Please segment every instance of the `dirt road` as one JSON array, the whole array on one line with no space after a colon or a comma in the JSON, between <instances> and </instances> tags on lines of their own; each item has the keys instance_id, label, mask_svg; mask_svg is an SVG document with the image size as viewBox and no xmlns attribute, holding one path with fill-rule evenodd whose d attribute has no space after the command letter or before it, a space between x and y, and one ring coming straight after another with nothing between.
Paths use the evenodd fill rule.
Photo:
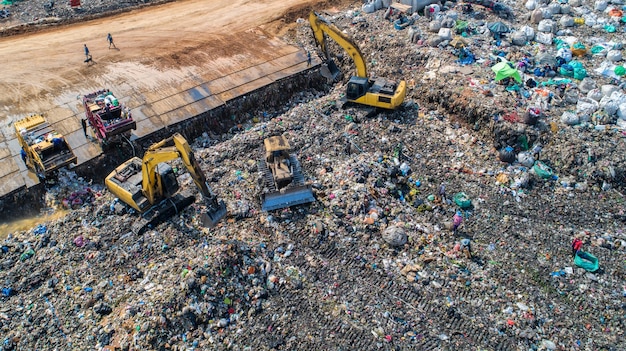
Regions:
<instances>
[{"instance_id":1,"label":"dirt road","mask_svg":"<svg viewBox=\"0 0 626 351\"><path fill-rule=\"evenodd\" d=\"M246 40L246 32L251 30L260 31L264 25L285 19L285 23L293 22L300 14L306 14L310 8L322 5L326 1L314 0L188 0L132 11L119 15L17 36L0 38L0 57L5 58L0 73L0 120L5 121L13 116L50 110L50 102L65 94L75 94L79 87L87 89L98 88L111 81L121 85L128 81L143 82L146 89L177 77L182 70L189 71L199 62L225 60L224 64L228 66L230 60L245 60L250 58L237 55L238 48L254 46L254 42ZM89 47L94 63L89 65L84 62L83 43ZM108 49L107 32L111 34L118 49ZM261 59L265 48L255 50Z\"/></svg>"}]
</instances>

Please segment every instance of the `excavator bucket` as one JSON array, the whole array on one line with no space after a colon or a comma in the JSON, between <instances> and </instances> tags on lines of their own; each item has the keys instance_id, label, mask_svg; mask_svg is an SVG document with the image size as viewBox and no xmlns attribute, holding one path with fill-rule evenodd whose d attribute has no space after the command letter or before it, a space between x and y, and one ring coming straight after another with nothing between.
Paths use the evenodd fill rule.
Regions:
<instances>
[{"instance_id":1,"label":"excavator bucket","mask_svg":"<svg viewBox=\"0 0 626 351\"><path fill-rule=\"evenodd\" d=\"M321 66L320 71L321 75L326 78L330 82L336 82L339 78L341 74L341 72L337 66L333 59L329 59Z\"/></svg>"},{"instance_id":2,"label":"excavator bucket","mask_svg":"<svg viewBox=\"0 0 626 351\"><path fill-rule=\"evenodd\" d=\"M301 186L289 187L278 191L262 194L262 211L269 211L293 206L306 203L314 202L315 200L311 185L303 185Z\"/></svg>"},{"instance_id":3,"label":"excavator bucket","mask_svg":"<svg viewBox=\"0 0 626 351\"><path fill-rule=\"evenodd\" d=\"M224 202L221 199L217 205L218 206L210 206L206 212L202 213L201 218L201 223L206 227L211 228L215 226L226 214L226 207Z\"/></svg>"}]
</instances>

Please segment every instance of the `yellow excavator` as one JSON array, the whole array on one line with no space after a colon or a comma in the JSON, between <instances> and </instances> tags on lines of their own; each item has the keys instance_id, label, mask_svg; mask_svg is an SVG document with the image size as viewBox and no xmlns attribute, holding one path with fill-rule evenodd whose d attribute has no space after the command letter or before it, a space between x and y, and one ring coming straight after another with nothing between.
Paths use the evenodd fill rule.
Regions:
<instances>
[{"instance_id":1,"label":"yellow excavator","mask_svg":"<svg viewBox=\"0 0 626 351\"><path fill-rule=\"evenodd\" d=\"M203 196L208 210L201 215L202 224L212 228L226 213L226 207L223 201L218 201L216 196L212 193L207 183L206 178L194 156L193 152L186 139L181 134L177 133L175 135L154 144L147 149L142 159L135 157L121 164L105 178L106 187L123 202L141 214L141 218L132 225L132 232L139 233L149 225L153 225L175 214L195 202L195 195L178 192L179 186L176 175L172 167L166 162L176 159L181 159Z\"/></svg>"},{"instance_id":2,"label":"yellow excavator","mask_svg":"<svg viewBox=\"0 0 626 351\"><path fill-rule=\"evenodd\" d=\"M367 69L363 55L356 44L335 26L314 12L310 12L309 21L316 41L324 55L326 63L334 79L338 74L338 70L335 64L329 56L325 39L327 35L339 44L352 58L356 67L356 76L352 76L349 81L347 86L346 99L349 102L380 108L389 109L394 109L403 103L406 95L406 83L403 79L399 82L391 81L384 78L372 78L368 77Z\"/></svg>"}]
</instances>

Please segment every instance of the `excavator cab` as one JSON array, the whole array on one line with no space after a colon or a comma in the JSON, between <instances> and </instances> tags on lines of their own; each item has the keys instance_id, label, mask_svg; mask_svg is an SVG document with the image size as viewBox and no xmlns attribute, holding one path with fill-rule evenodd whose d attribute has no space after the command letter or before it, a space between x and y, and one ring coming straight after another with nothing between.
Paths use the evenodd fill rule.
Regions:
<instances>
[{"instance_id":1,"label":"excavator cab","mask_svg":"<svg viewBox=\"0 0 626 351\"><path fill-rule=\"evenodd\" d=\"M165 163L159 163L156 168L156 172L161 179L163 192L163 196L167 198L172 197L177 192L179 188L179 184L176 176L173 171L173 168L169 164Z\"/></svg>"},{"instance_id":2,"label":"excavator cab","mask_svg":"<svg viewBox=\"0 0 626 351\"><path fill-rule=\"evenodd\" d=\"M367 78L354 76L349 80L347 87L346 97L350 100L355 100L366 94L368 90L369 83Z\"/></svg>"}]
</instances>

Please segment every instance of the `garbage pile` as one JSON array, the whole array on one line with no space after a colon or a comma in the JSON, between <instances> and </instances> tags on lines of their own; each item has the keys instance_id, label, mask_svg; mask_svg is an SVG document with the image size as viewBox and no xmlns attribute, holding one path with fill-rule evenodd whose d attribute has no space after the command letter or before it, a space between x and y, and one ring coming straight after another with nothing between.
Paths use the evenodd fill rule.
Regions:
<instances>
[{"instance_id":1,"label":"garbage pile","mask_svg":"<svg viewBox=\"0 0 626 351\"><path fill-rule=\"evenodd\" d=\"M3 30L11 30L10 26L17 25L28 25L64 23L71 21L79 20L84 17L103 15L125 9L129 9L149 5L169 2L172 0L137 0L117 1L109 0L87 1L81 1L79 7L73 8L71 1L37 0L22 1L15 0L13 1L2 1L0 4L4 6L0 11L0 19L8 19L3 25Z\"/></svg>"},{"instance_id":2,"label":"garbage pile","mask_svg":"<svg viewBox=\"0 0 626 351\"><path fill-rule=\"evenodd\" d=\"M331 348L357 349L544 350L569 349L624 350L626 215L623 192L624 134L618 113L623 91L622 79L596 72L605 59L587 53L569 61L557 51L566 48L555 39L571 42L569 52L611 42L610 50L617 51L618 37L604 28L614 24L616 32L623 31L623 23L611 20L607 12L582 2L528 4L509 4L518 21L500 17L487 6L446 3L433 15L406 14L414 24L398 30L383 10L366 13L357 7L326 15L360 46L372 75L407 80L410 89L403 108L370 116L360 107L337 108L346 88L341 80L329 94L304 90L280 111L259 107L255 118L224 135L205 134L193 143L195 154L218 196L226 202L229 214L215 229L204 228L200 223L201 201L138 237L129 230L137 215L115 211L116 200L103 188L94 188L99 195L74 207L65 218L11 236L2 242L0 327L4 336L2 349L160 349L317 350ZM261 211L259 165L264 137L285 133L298 156L307 182L313 186L316 203L268 212ZM300 20L290 39L316 51L306 20ZM331 46L345 75L352 70L350 59ZM458 44L451 46L453 27L465 20ZM458 45L472 53L473 62L462 61ZM194 190L193 180L181 173L182 187ZM538 31L538 23L551 18L551 31ZM561 24L565 15L573 13L574 27ZM527 42L512 40L521 30ZM526 33L552 35L550 41Z\"/></svg>"}]
</instances>

